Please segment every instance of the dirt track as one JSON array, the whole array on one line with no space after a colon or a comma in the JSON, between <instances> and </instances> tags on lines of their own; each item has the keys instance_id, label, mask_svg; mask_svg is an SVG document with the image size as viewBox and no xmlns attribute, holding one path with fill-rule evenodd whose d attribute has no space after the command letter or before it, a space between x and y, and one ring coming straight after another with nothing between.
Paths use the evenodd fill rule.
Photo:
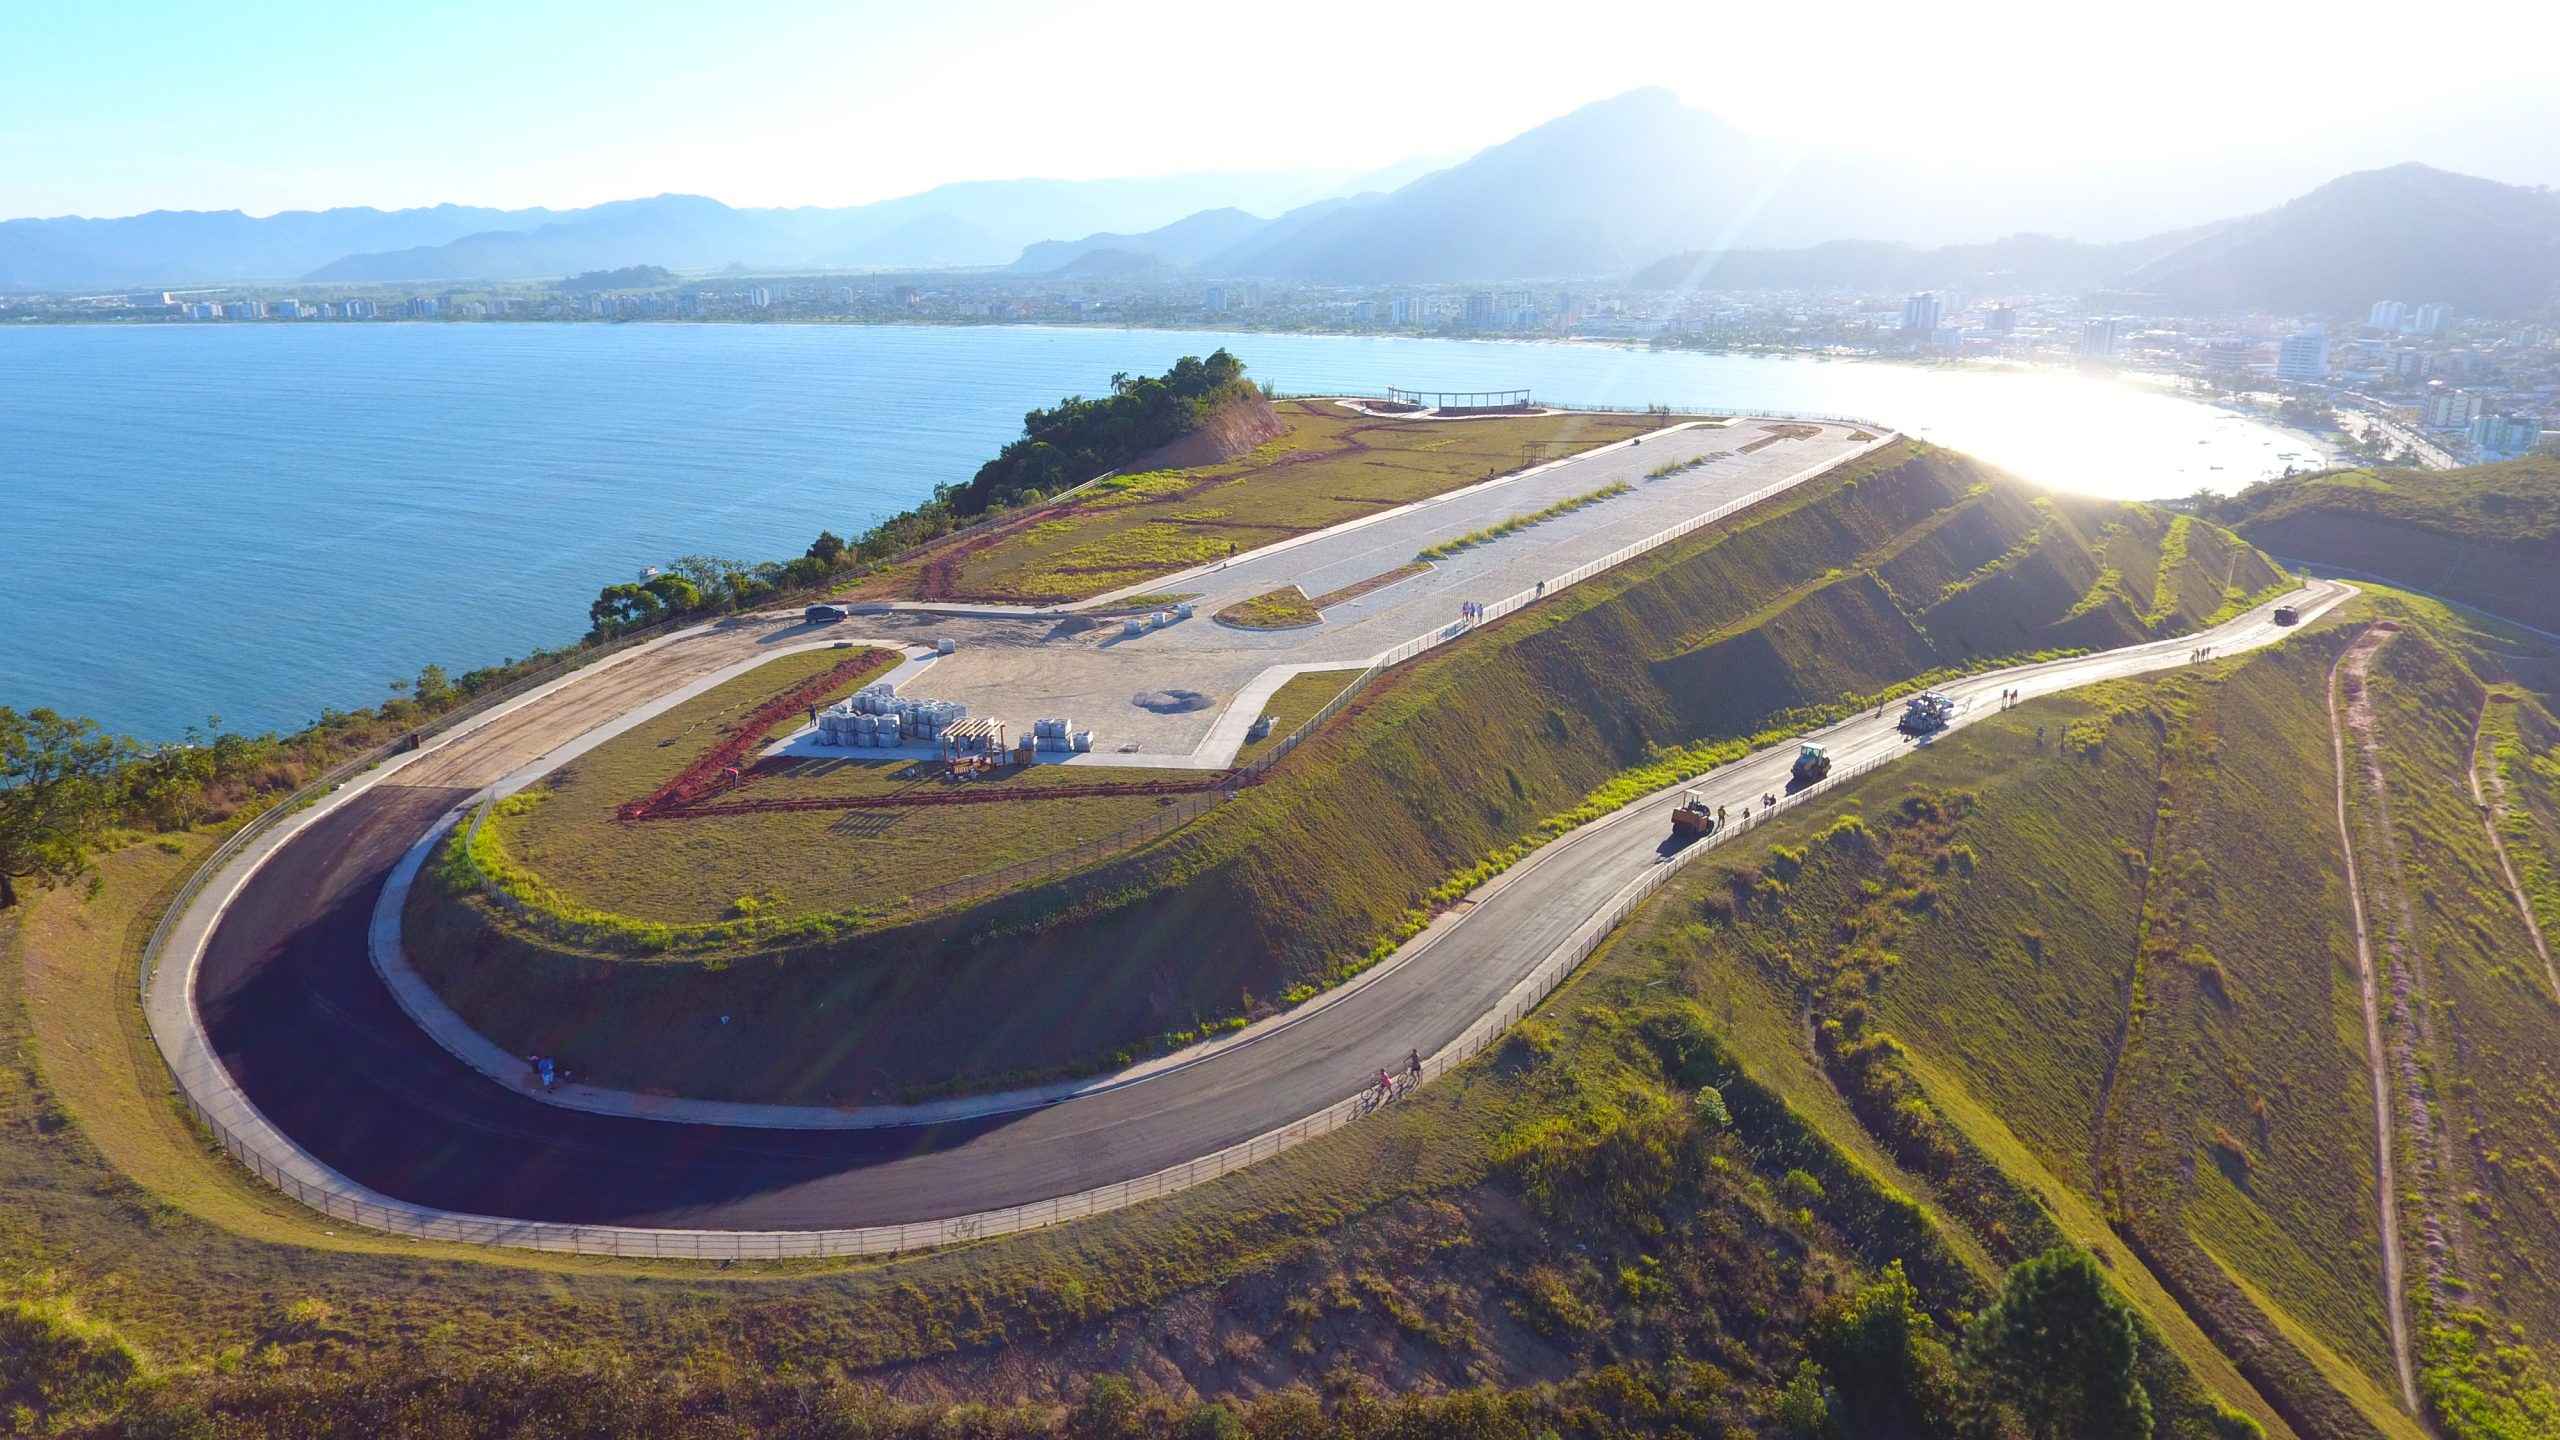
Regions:
<instances>
[{"instance_id":1,"label":"dirt track","mask_svg":"<svg viewBox=\"0 0 2560 1440\"><path fill-rule=\"evenodd\" d=\"M2361 737L2371 729L2372 718L2365 688L2374 657L2397 630L2377 625L2358 638L2332 667L2327 699L2335 765L2337 822L2352 911L2377 1143L2377 1188L2385 1302L2393 1353L2406 1405L2413 1415L2421 1410L2408 1331L2391 1090L2380 1015L2379 984L2350 820L2346 736L2338 701L2341 679L2346 680Z\"/></svg>"},{"instance_id":2,"label":"dirt track","mask_svg":"<svg viewBox=\"0 0 2560 1440\"><path fill-rule=\"evenodd\" d=\"M600 720L621 714L668 691L750 656L782 634L808 629L797 618L746 616L722 623L707 633L686 636L607 661L578 674L572 683L509 711L442 746L395 773L384 783L408 787L476 789L500 778L594 728Z\"/></svg>"}]
</instances>

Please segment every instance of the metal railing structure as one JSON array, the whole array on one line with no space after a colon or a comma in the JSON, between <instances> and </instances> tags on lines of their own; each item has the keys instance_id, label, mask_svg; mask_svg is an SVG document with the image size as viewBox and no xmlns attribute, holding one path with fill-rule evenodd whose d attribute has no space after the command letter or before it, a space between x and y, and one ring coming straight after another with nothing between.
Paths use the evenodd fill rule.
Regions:
<instances>
[{"instance_id":1,"label":"metal railing structure","mask_svg":"<svg viewBox=\"0 0 2560 1440\"><path fill-rule=\"evenodd\" d=\"M1868 417L1832 413L1756 408L1738 410L1716 405L1681 405L1658 403L1639 405L1570 401L1541 398L1531 401L1537 406L1555 410L1604 414L1660 414L1669 419L1759 419L1811 423L1844 424L1875 431L1879 435L1897 428ZM1412 403L1407 397L1421 392L1402 392L1391 386L1384 392L1333 390L1316 392L1272 391L1268 397L1273 400L1347 399L1391 404Z\"/></svg>"},{"instance_id":2,"label":"metal railing structure","mask_svg":"<svg viewBox=\"0 0 2560 1440\"><path fill-rule=\"evenodd\" d=\"M232 859L275 826L374 767L422 747L428 741L498 707L627 650L721 621L694 616L667 621L577 650L560 661L483 692L394 740L335 764L240 824L187 878L148 938L138 963L138 990L146 994L170 933L189 905Z\"/></svg>"},{"instance_id":3,"label":"metal railing structure","mask_svg":"<svg viewBox=\"0 0 2560 1440\"><path fill-rule=\"evenodd\" d=\"M1778 810L1762 809L1650 866L1528 973L1497 1006L1425 1060L1419 1074L1383 1092L1367 1088L1315 1113L1200 1157L1141 1176L1039 1201L947 1218L829 1230L703 1231L571 1224L454 1214L380 1197L349 1182L321 1186L284 1171L186 1094L190 1109L223 1149L260 1178L323 1215L375 1230L417 1239L636 1259L745 1260L883 1255L960 1243L1048 1227L1168 1196L1257 1164L1305 1141L1345 1128L1483 1052L1544 999L1686 864L1765 824ZM1779 809L1793 807L1895 759L1888 754L1834 775L1781 801Z\"/></svg>"}]
</instances>

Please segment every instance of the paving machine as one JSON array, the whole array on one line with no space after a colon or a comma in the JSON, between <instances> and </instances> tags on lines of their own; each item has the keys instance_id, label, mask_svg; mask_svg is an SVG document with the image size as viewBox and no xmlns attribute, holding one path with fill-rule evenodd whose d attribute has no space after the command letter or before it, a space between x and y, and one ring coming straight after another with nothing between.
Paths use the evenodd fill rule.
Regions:
<instances>
[{"instance_id":1,"label":"paving machine","mask_svg":"<svg viewBox=\"0 0 2560 1440\"><path fill-rule=\"evenodd\" d=\"M1932 690L1910 697L1898 726L1905 733L1920 735L1931 734L1944 729L1951 723L1955 708L1953 700L1944 693Z\"/></svg>"}]
</instances>

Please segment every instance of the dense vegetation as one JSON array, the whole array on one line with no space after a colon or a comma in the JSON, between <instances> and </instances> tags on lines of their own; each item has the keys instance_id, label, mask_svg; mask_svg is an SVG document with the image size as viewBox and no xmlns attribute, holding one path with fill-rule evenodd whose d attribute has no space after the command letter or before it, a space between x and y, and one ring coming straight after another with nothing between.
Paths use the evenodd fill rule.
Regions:
<instances>
[{"instance_id":1,"label":"dense vegetation","mask_svg":"<svg viewBox=\"0 0 2560 1440\"><path fill-rule=\"evenodd\" d=\"M1113 375L1110 395L1091 399L1072 395L1055 406L1026 413L1022 437L1006 446L963 486L941 488L936 499L965 517L1073 486L1115 469L1194 430L1221 402L1247 393L1243 363L1222 348L1206 358L1183 356L1161 377Z\"/></svg>"},{"instance_id":2,"label":"dense vegetation","mask_svg":"<svg viewBox=\"0 0 2560 1440\"><path fill-rule=\"evenodd\" d=\"M672 285L679 279L674 272L658 265L637 264L616 268L582 272L559 282L558 289L564 293L579 294L607 291L648 289Z\"/></svg>"}]
</instances>

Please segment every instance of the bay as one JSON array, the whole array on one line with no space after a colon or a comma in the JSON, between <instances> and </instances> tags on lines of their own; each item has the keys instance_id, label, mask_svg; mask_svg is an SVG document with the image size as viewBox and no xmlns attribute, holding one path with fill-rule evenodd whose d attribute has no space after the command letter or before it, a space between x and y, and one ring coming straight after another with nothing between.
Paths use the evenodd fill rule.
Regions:
<instances>
[{"instance_id":1,"label":"bay","mask_svg":"<svg viewBox=\"0 0 2560 1440\"><path fill-rule=\"evenodd\" d=\"M272 324L0 329L0 705L57 707L156 740L217 715L229 729L293 728L327 708L369 705L428 661L457 671L573 639L598 586L691 551L748 561L796 556L821 527L851 534L968 475L1017 431L1024 411L1224 344L1260 379L1288 391L1529 388L1555 402L1801 411L1868 417L1974 454L2047 486L2132 499L2228 488L2318 460L2302 438L2150 387L2073 374L1675 353L1593 345L1054 328L741 325Z\"/></svg>"}]
</instances>

